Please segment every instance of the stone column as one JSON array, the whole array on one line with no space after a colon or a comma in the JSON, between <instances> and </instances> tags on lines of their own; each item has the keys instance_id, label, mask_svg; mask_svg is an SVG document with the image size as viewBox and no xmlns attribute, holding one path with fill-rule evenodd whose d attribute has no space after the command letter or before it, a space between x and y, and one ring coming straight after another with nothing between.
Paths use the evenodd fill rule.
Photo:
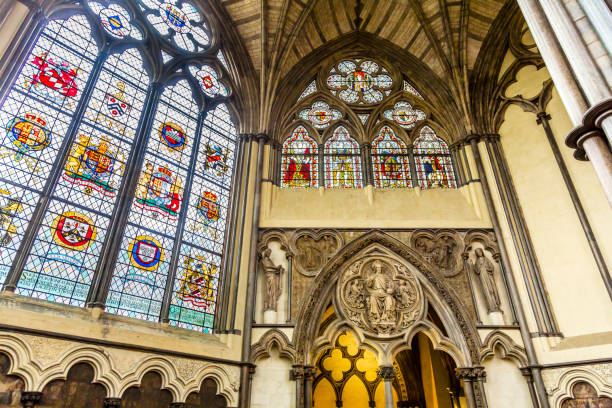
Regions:
<instances>
[{"instance_id":1,"label":"stone column","mask_svg":"<svg viewBox=\"0 0 612 408\"><path fill-rule=\"evenodd\" d=\"M538 401L534 386L533 378L531 373L531 369L528 367L521 367L520 370L522 374L525 378L528 385L528 387L532 403L533 408L538 408Z\"/></svg>"},{"instance_id":2,"label":"stone column","mask_svg":"<svg viewBox=\"0 0 612 408\"><path fill-rule=\"evenodd\" d=\"M292 320L292 286L293 264L293 254L287 251L286 256L288 262L287 279L287 311L286 322L291 324Z\"/></svg>"},{"instance_id":3,"label":"stone column","mask_svg":"<svg viewBox=\"0 0 612 408\"><path fill-rule=\"evenodd\" d=\"M468 405L468 408L478 408L476 404L473 387L473 382L472 369L468 367L461 368L456 368L456 374L457 378L463 382L464 391Z\"/></svg>"},{"instance_id":4,"label":"stone column","mask_svg":"<svg viewBox=\"0 0 612 408\"><path fill-rule=\"evenodd\" d=\"M105 398L104 401L104 408L120 408L121 406L121 399L119 398ZM172 403L170 406L172 407Z\"/></svg>"},{"instance_id":5,"label":"stone column","mask_svg":"<svg viewBox=\"0 0 612 408\"><path fill-rule=\"evenodd\" d=\"M315 370L313 366L304 366L303 372L304 378L304 408L312 408L312 403L313 391L312 387Z\"/></svg>"},{"instance_id":6,"label":"stone column","mask_svg":"<svg viewBox=\"0 0 612 408\"><path fill-rule=\"evenodd\" d=\"M385 400L385 408L393 408L393 402L392 381L395 377L395 372L393 366L380 366L377 372L378 376L382 378L384 382Z\"/></svg>"},{"instance_id":7,"label":"stone column","mask_svg":"<svg viewBox=\"0 0 612 408\"><path fill-rule=\"evenodd\" d=\"M40 401L42 397L42 393L40 392L26 392L22 392L22 393L20 401L23 407L26 408L34 408Z\"/></svg>"},{"instance_id":8,"label":"stone column","mask_svg":"<svg viewBox=\"0 0 612 408\"><path fill-rule=\"evenodd\" d=\"M295 408L303 408L302 402L303 402L302 397L303 393L304 367L300 365L293 365L293 369L290 372L290 379L296 382L296 399Z\"/></svg>"},{"instance_id":9,"label":"stone column","mask_svg":"<svg viewBox=\"0 0 612 408\"><path fill-rule=\"evenodd\" d=\"M367 142L361 145L362 157L362 162L363 170L362 168L363 179L363 183L364 187L368 185L373 185L373 173L371 151L371 144Z\"/></svg>"},{"instance_id":10,"label":"stone column","mask_svg":"<svg viewBox=\"0 0 612 408\"><path fill-rule=\"evenodd\" d=\"M473 367L473 374L474 378L473 385L475 397L478 406L484 408L488 407L486 396L484 388L484 383L486 379L486 372L483 367Z\"/></svg>"}]
</instances>

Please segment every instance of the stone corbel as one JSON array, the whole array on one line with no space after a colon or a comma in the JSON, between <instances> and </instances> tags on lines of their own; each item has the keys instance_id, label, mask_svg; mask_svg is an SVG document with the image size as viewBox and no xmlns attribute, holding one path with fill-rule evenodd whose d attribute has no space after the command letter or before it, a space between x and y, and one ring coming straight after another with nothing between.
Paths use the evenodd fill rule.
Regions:
<instances>
[{"instance_id":1,"label":"stone corbel","mask_svg":"<svg viewBox=\"0 0 612 408\"><path fill-rule=\"evenodd\" d=\"M104 402L104 408L120 408L121 406L121 399L119 398L105 398L103 404Z\"/></svg>"},{"instance_id":2,"label":"stone corbel","mask_svg":"<svg viewBox=\"0 0 612 408\"><path fill-rule=\"evenodd\" d=\"M602 122L606 119L612 116L612 99L608 99L593 106L585 113L582 120L582 124L573 129L566 138L566 145L571 148L576 150L574 153L574 157L578 160L585 161L589 160L583 146L585 141L592 137L601 137L605 138L602 128Z\"/></svg>"},{"instance_id":3,"label":"stone corbel","mask_svg":"<svg viewBox=\"0 0 612 408\"><path fill-rule=\"evenodd\" d=\"M42 392L31 392L25 391L27 392L22 392L20 401L23 407L26 408L33 408L38 405L42 397Z\"/></svg>"}]
</instances>

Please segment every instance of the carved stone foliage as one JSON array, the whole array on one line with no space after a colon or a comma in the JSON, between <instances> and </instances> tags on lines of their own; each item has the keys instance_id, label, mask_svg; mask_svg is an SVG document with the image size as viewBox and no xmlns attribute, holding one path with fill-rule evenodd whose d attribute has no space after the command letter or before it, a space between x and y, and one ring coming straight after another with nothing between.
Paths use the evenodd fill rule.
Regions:
<instances>
[{"instance_id":1,"label":"carved stone foliage","mask_svg":"<svg viewBox=\"0 0 612 408\"><path fill-rule=\"evenodd\" d=\"M461 239L454 233L450 231L444 231L436 233L429 231L418 231L413 234L411 238L411 244L423 257L428 262L437 267L444 277L451 277L457 275L463 268L461 257L463 250L463 244Z\"/></svg>"},{"instance_id":2,"label":"carved stone foliage","mask_svg":"<svg viewBox=\"0 0 612 408\"><path fill-rule=\"evenodd\" d=\"M330 258L334 256L343 245L342 237L335 230L298 230L293 235L291 241L291 249L295 256L294 258L297 271L307 276L315 276Z\"/></svg>"},{"instance_id":3,"label":"carved stone foliage","mask_svg":"<svg viewBox=\"0 0 612 408\"><path fill-rule=\"evenodd\" d=\"M417 280L405 266L393 260L380 257L357 260L342 273L337 286L336 301L338 308L345 316L349 320L368 334L377 337L393 337L399 335L423 315L425 307L424 296L420 285Z\"/></svg>"},{"instance_id":4,"label":"carved stone foliage","mask_svg":"<svg viewBox=\"0 0 612 408\"><path fill-rule=\"evenodd\" d=\"M586 382L581 381L574 384L572 388L572 394L573 398L565 400L562 404L560 408L612 408L612 399L604 396L598 396L597 392L593 386Z\"/></svg>"}]
</instances>

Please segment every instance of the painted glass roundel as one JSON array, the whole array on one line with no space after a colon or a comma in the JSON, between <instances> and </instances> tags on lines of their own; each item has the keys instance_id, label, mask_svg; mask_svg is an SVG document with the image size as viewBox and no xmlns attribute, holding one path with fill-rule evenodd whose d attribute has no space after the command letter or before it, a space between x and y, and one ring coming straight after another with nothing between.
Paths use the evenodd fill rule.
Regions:
<instances>
[{"instance_id":1,"label":"painted glass roundel","mask_svg":"<svg viewBox=\"0 0 612 408\"><path fill-rule=\"evenodd\" d=\"M401 126L407 129L413 128L419 120L420 121L426 119L426 115L423 111L413 108L412 105L405 101L397 102L391 110L387 110L382 114L386 119L394 121Z\"/></svg>"},{"instance_id":2,"label":"painted glass roundel","mask_svg":"<svg viewBox=\"0 0 612 408\"><path fill-rule=\"evenodd\" d=\"M161 34L172 41L175 45L184 50L191 52L202 52L210 43L210 37L208 33L208 29L199 12L193 5L185 1L179 0L140 0L140 3L146 8L144 13L150 24Z\"/></svg>"},{"instance_id":3,"label":"painted glass roundel","mask_svg":"<svg viewBox=\"0 0 612 408\"><path fill-rule=\"evenodd\" d=\"M351 104L372 104L381 102L385 96L389 94L393 85L393 81L386 69L375 62L370 60L354 59L356 60L345 60L339 63L330 70L330 74L327 79L327 85L330 89L331 93L337 96L344 101Z\"/></svg>"},{"instance_id":4,"label":"painted glass roundel","mask_svg":"<svg viewBox=\"0 0 612 408\"><path fill-rule=\"evenodd\" d=\"M322 129L328 127L332 121L337 120L342 118L342 113L339 111L330 107L325 101L317 101L311 105L310 109L303 110L299 113L299 117L310 122L315 128Z\"/></svg>"},{"instance_id":5,"label":"painted glass roundel","mask_svg":"<svg viewBox=\"0 0 612 408\"><path fill-rule=\"evenodd\" d=\"M124 8L119 5L114 3L106 7L97 2L88 2L88 6L98 15L101 25L104 27L105 31L113 37L121 39L131 37L140 40L143 38L141 32L132 24L130 15Z\"/></svg>"}]
</instances>

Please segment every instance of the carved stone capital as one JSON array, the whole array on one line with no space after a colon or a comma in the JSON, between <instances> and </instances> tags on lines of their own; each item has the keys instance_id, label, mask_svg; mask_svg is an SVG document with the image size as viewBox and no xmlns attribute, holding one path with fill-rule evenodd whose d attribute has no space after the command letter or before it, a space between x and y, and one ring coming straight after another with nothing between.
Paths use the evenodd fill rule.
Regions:
<instances>
[{"instance_id":1,"label":"carved stone capital","mask_svg":"<svg viewBox=\"0 0 612 408\"><path fill-rule=\"evenodd\" d=\"M303 369L303 374L305 379L310 380L314 377L315 373L315 368L312 366L304 366Z\"/></svg>"},{"instance_id":2,"label":"carved stone capital","mask_svg":"<svg viewBox=\"0 0 612 408\"><path fill-rule=\"evenodd\" d=\"M471 144L473 140L474 141L477 143L481 140L481 135L477 134L470 134L465 138L466 142Z\"/></svg>"},{"instance_id":3,"label":"carved stone capital","mask_svg":"<svg viewBox=\"0 0 612 408\"><path fill-rule=\"evenodd\" d=\"M25 391L27 392L22 392L20 401L24 408L34 408L40 401L42 397L42 393L40 392L29 392Z\"/></svg>"},{"instance_id":4,"label":"carved stone capital","mask_svg":"<svg viewBox=\"0 0 612 408\"><path fill-rule=\"evenodd\" d=\"M377 371L378 376L382 378L382 379L386 381L389 380L389 381L394 379L395 378L395 374L394 367L392 366L380 366Z\"/></svg>"},{"instance_id":5,"label":"carved stone capital","mask_svg":"<svg viewBox=\"0 0 612 408\"><path fill-rule=\"evenodd\" d=\"M473 381L477 381L477 380L486 378L486 373L483 366L477 366L475 367L461 367L455 369L456 377L461 380Z\"/></svg>"},{"instance_id":6,"label":"carved stone capital","mask_svg":"<svg viewBox=\"0 0 612 408\"><path fill-rule=\"evenodd\" d=\"M532 372L530 367L521 367L520 370L522 375L528 379L528 381L532 381Z\"/></svg>"},{"instance_id":7,"label":"carved stone capital","mask_svg":"<svg viewBox=\"0 0 612 408\"><path fill-rule=\"evenodd\" d=\"M121 399L119 398L105 398L104 401L104 407L106 408L110 408L121 407Z\"/></svg>"},{"instance_id":8,"label":"carved stone capital","mask_svg":"<svg viewBox=\"0 0 612 408\"><path fill-rule=\"evenodd\" d=\"M582 124L573 129L567 136L565 141L567 146L576 150L574 153L574 157L578 160L587 161L588 158L583 147L584 142L591 137L603 137L603 133L601 127L602 122L612 114L612 99L608 99L591 107L584 115L582 120Z\"/></svg>"},{"instance_id":9,"label":"carved stone capital","mask_svg":"<svg viewBox=\"0 0 612 408\"><path fill-rule=\"evenodd\" d=\"M290 380L294 381L303 379L304 377L304 367L300 365L293 365L292 371L291 369L290 372Z\"/></svg>"},{"instance_id":10,"label":"carved stone capital","mask_svg":"<svg viewBox=\"0 0 612 408\"><path fill-rule=\"evenodd\" d=\"M169 404L169 408L183 408L185 407L185 403L181 402L174 402Z\"/></svg>"}]
</instances>

